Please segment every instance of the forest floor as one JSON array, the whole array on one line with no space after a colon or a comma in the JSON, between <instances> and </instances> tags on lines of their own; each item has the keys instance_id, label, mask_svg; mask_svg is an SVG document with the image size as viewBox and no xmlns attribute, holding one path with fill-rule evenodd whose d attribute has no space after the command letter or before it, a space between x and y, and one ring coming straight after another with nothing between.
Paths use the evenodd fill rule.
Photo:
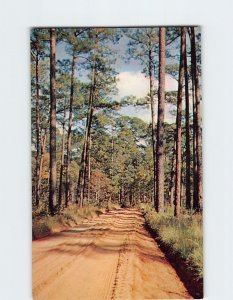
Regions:
<instances>
[{"instance_id":1,"label":"forest floor","mask_svg":"<svg viewBox=\"0 0 233 300\"><path fill-rule=\"evenodd\" d=\"M135 209L118 209L103 214L90 220L85 220L79 225L36 241L32 242L33 268L32 272L33 280L33 299L54 300L68 300L79 299L86 300L123 299L192 299L176 272L159 248L154 239L145 228L145 221L141 213Z\"/></svg>"}]
</instances>

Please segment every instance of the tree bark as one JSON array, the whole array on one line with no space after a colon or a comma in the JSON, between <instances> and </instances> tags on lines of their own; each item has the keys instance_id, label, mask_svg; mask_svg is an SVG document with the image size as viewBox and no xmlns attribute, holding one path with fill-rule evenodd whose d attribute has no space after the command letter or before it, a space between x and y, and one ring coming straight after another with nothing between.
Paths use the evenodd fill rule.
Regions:
<instances>
[{"instance_id":1,"label":"tree bark","mask_svg":"<svg viewBox=\"0 0 233 300\"><path fill-rule=\"evenodd\" d=\"M160 27L159 32L159 79L158 102L158 112L157 131L156 154L156 211L160 213L164 211L164 118L165 96L165 41L166 27Z\"/></svg>"},{"instance_id":2,"label":"tree bark","mask_svg":"<svg viewBox=\"0 0 233 300\"><path fill-rule=\"evenodd\" d=\"M203 184L202 179L203 181L202 166L202 140L201 109L199 79L197 69L196 51L195 36L195 31L194 27L191 27L191 51L192 71L193 75L195 84L196 110L196 143L197 165L197 206L196 210L199 212L202 211L203 191Z\"/></svg>"},{"instance_id":3,"label":"tree bark","mask_svg":"<svg viewBox=\"0 0 233 300\"><path fill-rule=\"evenodd\" d=\"M56 48L56 44L55 29L51 27L50 32L50 166L49 189L49 209L51 214L54 214L54 205L56 202L56 73L55 75L56 69L55 65L56 63L55 58Z\"/></svg>"},{"instance_id":4,"label":"tree bark","mask_svg":"<svg viewBox=\"0 0 233 300\"><path fill-rule=\"evenodd\" d=\"M85 135L85 139L84 144L83 153L81 165L80 184L80 201L79 206L82 207L83 205L84 194L85 184L85 178L87 163L87 156L88 140L89 138L92 121L92 120L94 109L92 103L89 112L89 114L87 122L87 126Z\"/></svg>"},{"instance_id":5,"label":"tree bark","mask_svg":"<svg viewBox=\"0 0 233 300\"><path fill-rule=\"evenodd\" d=\"M42 175L43 163L45 151L47 135L47 129L45 129L45 132L42 140L41 147L41 153L40 162L39 173L37 186L38 200L40 196L40 190Z\"/></svg>"},{"instance_id":6,"label":"tree bark","mask_svg":"<svg viewBox=\"0 0 233 300\"><path fill-rule=\"evenodd\" d=\"M87 189L87 201L89 204L90 200L90 195L91 179L91 132L88 140L88 177L87 186L88 184Z\"/></svg>"},{"instance_id":7,"label":"tree bark","mask_svg":"<svg viewBox=\"0 0 233 300\"><path fill-rule=\"evenodd\" d=\"M197 195L197 175L196 150L196 109L195 92L195 88L194 77L192 73L192 88L193 114L193 209L196 210L198 206Z\"/></svg>"},{"instance_id":8,"label":"tree bark","mask_svg":"<svg viewBox=\"0 0 233 300\"><path fill-rule=\"evenodd\" d=\"M153 162L153 173L154 179L153 183L154 199L154 206L156 210L156 137L155 118L155 102L153 92L153 71L152 52L152 47L150 42L149 44L149 51L148 55L149 61L149 71L150 89L150 93L151 109L151 113L152 133L152 142Z\"/></svg>"},{"instance_id":9,"label":"tree bark","mask_svg":"<svg viewBox=\"0 0 233 300\"><path fill-rule=\"evenodd\" d=\"M174 215L177 217L181 216L180 215L180 207L181 185L181 129L182 107L182 94L183 90L184 68L184 62L185 46L185 42L186 28L182 26L181 30L180 49L180 56L179 77L178 87L177 106L176 128L176 156L175 187L175 206Z\"/></svg>"},{"instance_id":10,"label":"tree bark","mask_svg":"<svg viewBox=\"0 0 233 300\"><path fill-rule=\"evenodd\" d=\"M190 163L190 133L189 114L189 82L188 73L187 58L186 39L186 34L185 36L185 51L184 55L185 83L185 120L186 140L185 142L186 146L186 207L187 209L191 209L191 192L190 175L191 171L190 170L191 161Z\"/></svg>"},{"instance_id":11,"label":"tree bark","mask_svg":"<svg viewBox=\"0 0 233 300\"><path fill-rule=\"evenodd\" d=\"M40 118L39 99L39 53L37 49L36 56L36 173L36 181L35 188L36 186L35 194L36 206L40 205L39 204L39 195L40 193L38 189L39 176L40 162L40 137L41 133L40 122Z\"/></svg>"},{"instance_id":12,"label":"tree bark","mask_svg":"<svg viewBox=\"0 0 233 300\"><path fill-rule=\"evenodd\" d=\"M73 109L74 91L74 87L75 67L75 60L74 49L73 51L72 65L71 78L70 97L69 116L68 130L67 143L67 155L66 174L66 183L65 202L65 207L67 207L70 199L70 172L71 152L71 141L72 125Z\"/></svg>"},{"instance_id":13,"label":"tree bark","mask_svg":"<svg viewBox=\"0 0 233 300\"><path fill-rule=\"evenodd\" d=\"M90 134L91 127L93 114L94 110L94 106L93 105L96 82L96 61L94 58L92 69L92 78L91 82L92 82L90 91L89 100L89 108L87 118L85 133L83 150L82 155L80 173L79 171L79 176L77 190L77 200L79 196L79 207L83 206L84 191L85 183L85 177L87 161L87 145Z\"/></svg>"},{"instance_id":14,"label":"tree bark","mask_svg":"<svg viewBox=\"0 0 233 300\"><path fill-rule=\"evenodd\" d=\"M176 133L174 136L174 148L172 157L171 168L170 179L169 190L170 202L170 206L173 207L174 203L174 184L175 186L174 180L175 176L176 160L175 161L176 153Z\"/></svg>"},{"instance_id":15,"label":"tree bark","mask_svg":"<svg viewBox=\"0 0 233 300\"><path fill-rule=\"evenodd\" d=\"M184 181L184 175L187 175L185 174L184 173L184 166L185 160L184 151L186 151L186 149L184 150L185 149L181 149L181 186L180 201L180 205L182 208L183 204L184 188L185 188Z\"/></svg>"},{"instance_id":16,"label":"tree bark","mask_svg":"<svg viewBox=\"0 0 233 300\"><path fill-rule=\"evenodd\" d=\"M66 114L66 106L64 106L63 124L62 125L62 144L61 161L60 174L59 191L58 203L59 207L61 206L62 202L62 195L63 191L62 184L63 177L64 165L64 158L65 140L65 132Z\"/></svg>"}]
</instances>

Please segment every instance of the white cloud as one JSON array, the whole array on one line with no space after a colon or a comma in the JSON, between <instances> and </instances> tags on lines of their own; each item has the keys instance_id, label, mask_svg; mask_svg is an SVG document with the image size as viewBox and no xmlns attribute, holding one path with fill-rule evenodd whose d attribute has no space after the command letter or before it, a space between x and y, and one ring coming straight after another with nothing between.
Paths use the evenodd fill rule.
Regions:
<instances>
[{"instance_id":1,"label":"white cloud","mask_svg":"<svg viewBox=\"0 0 233 300\"><path fill-rule=\"evenodd\" d=\"M118 98L119 100L125 96L133 95L139 98L144 97L148 94L149 90L149 79L144 76L141 72L132 72L126 71L119 74L118 76L119 82L118 80L117 86L119 91ZM124 115L128 115L138 117L144 121L149 123L151 120L151 112L150 108L138 109L131 107L121 108L121 113ZM177 90L178 84L176 80L170 75L166 74L165 81L165 87L166 91L172 91ZM165 122L171 123L175 121L175 117L170 114L171 105L167 104L165 108ZM158 82L156 79L155 84L157 87ZM156 106L156 112L157 110L157 104Z\"/></svg>"},{"instance_id":2,"label":"white cloud","mask_svg":"<svg viewBox=\"0 0 233 300\"><path fill-rule=\"evenodd\" d=\"M123 72L118 75L118 80L117 86L119 91L118 98L120 101L124 96L128 96L132 95L138 98L144 97L148 94L150 86L149 83L149 79L144 76L143 74L139 72ZM130 106L131 107L125 107L120 110L121 114L125 115L134 116L139 118L148 123L151 121L151 114L150 107L138 108ZM177 81L170 75L166 74L165 85L166 91L172 91L177 90L178 86ZM170 104L165 106L165 122L171 123L175 121L174 116L170 112L171 106ZM157 79L155 82L155 86L159 85ZM157 104L156 106L156 113L157 111Z\"/></svg>"},{"instance_id":3,"label":"white cloud","mask_svg":"<svg viewBox=\"0 0 233 300\"><path fill-rule=\"evenodd\" d=\"M124 116L137 117L143 120L144 122L149 123L151 122L151 112L150 105L143 107L138 107L130 106L122 107L119 112ZM174 109L174 106L170 104L167 104L165 107L165 122L170 123L174 123L176 118L170 111ZM157 106L156 104L155 111L156 109L155 114L156 114L155 118L157 119Z\"/></svg>"},{"instance_id":4,"label":"white cloud","mask_svg":"<svg viewBox=\"0 0 233 300\"><path fill-rule=\"evenodd\" d=\"M138 117L144 121L144 122L149 123L151 122L151 110L152 109L148 108L143 110L142 111L137 113L137 117ZM176 118L170 112L170 111L172 108L170 104L169 104L165 106L165 110L164 114L165 122L170 123L174 123ZM156 106L156 113L155 117L157 121L157 104Z\"/></svg>"},{"instance_id":5,"label":"white cloud","mask_svg":"<svg viewBox=\"0 0 233 300\"><path fill-rule=\"evenodd\" d=\"M117 85L119 92L118 96L119 98L120 99L125 96L133 95L139 98L142 97L146 96L149 90L149 81L142 73L138 72L126 72L128 71L120 73L117 77L119 81L118 81Z\"/></svg>"},{"instance_id":6,"label":"white cloud","mask_svg":"<svg viewBox=\"0 0 233 300\"><path fill-rule=\"evenodd\" d=\"M149 90L149 79L144 76L140 71L136 72L124 71L126 72L122 72L117 76L118 80L117 86L119 91L118 95L118 99L120 99L124 97L125 96L133 95L137 97L138 98L144 97L148 94ZM166 91L168 91L177 90L178 86L177 81L171 76L167 74L166 73L165 83L165 87ZM159 85L158 84L157 80L155 80L155 86Z\"/></svg>"}]
</instances>

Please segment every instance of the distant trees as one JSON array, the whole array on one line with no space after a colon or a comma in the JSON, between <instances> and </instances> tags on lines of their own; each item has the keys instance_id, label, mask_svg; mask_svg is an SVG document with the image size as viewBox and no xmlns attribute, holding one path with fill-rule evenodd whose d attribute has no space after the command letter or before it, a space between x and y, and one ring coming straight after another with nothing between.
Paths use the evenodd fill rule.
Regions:
<instances>
[{"instance_id":1,"label":"distant trees","mask_svg":"<svg viewBox=\"0 0 233 300\"><path fill-rule=\"evenodd\" d=\"M150 140L147 135L149 129L148 124L137 118L124 117L114 118L112 117L104 118L101 112L95 115L93 126L94 130L93 134L92 157L92 169L91 192L92 198L96 198L101 202L108 201L111 197L111 201L118 201L124 206L129 206L135 204L140 201L150 201L150 194L153 193L153 186L151 183L153 176L152 152L150 151L151 145ZM104 129L110 126L114 126L114 131ZM100 176L99 170L101 173L101 183L96 179ZM105 175L105 185L102 181ZM102 188L98 189L100 185Z\"/></svg>"}]
</instances>

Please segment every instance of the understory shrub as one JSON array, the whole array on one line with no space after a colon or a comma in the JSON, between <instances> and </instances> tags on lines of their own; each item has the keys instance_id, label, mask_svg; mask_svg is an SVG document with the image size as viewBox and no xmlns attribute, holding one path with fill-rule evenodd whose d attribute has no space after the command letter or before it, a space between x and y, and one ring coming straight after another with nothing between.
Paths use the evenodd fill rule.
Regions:
<instances>
[{"instance_id":1,"label":"understory shrub","mask_svg":"<svg viewBox=\"0 0 233 300\"><path fill-rule=\"evenodd\" d=\"M147 206L143 208L144 215L147 223L150 228L155 231L160 240L170 248L174 253L178 253L183 260L187 263L188 268L192 269L200 279L203 277L203 240L202 223L202 219L201 215L195 214L185 214L180 216L180 218L176 218L172 215L172 211L163 214L159 214L154 211L151 207Z\"/></svg>"},{"instance_id":2,"label":"understory shrub","mask_svg":"<svg viewBox=\"0 0 233 300\"><path fill-rule=\"evenodd\" d=\"M47 213L41 213L33 214L32 219L32 238L35 239L41 238L51 233L56 232L69 227L76 225L84 219L90 218L94 216L97 216L105 211L104 209L97 208L93 206L87 206L82 208L78 208L77 205L72 205L67 208L61 211L56 213L56 215L52 216Z\"/></svg>"}]
</instances>

